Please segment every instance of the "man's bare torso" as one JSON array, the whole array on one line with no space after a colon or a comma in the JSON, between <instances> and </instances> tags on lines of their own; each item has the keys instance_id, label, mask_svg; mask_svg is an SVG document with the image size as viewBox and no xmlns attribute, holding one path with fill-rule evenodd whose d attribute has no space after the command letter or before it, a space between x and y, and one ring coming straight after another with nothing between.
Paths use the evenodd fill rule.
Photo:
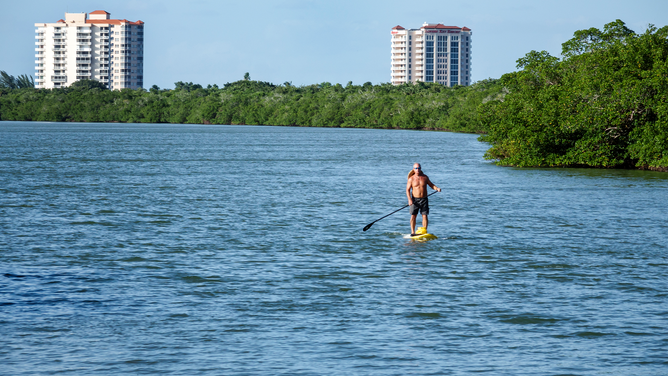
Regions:
<instances>
[{"instance_id":1,"label":"man's bare torso","mask_svg":"<svg viewBox=\"0 0 668 376\"><path fill-rule=\"evenodd\" d=\"M418 198L427 197L427 188L429 179L426 175L422 174L418 175L419 174L415 174L409 179L411 180L412 194L413 197Z\"/></svg>"}]
</instances>

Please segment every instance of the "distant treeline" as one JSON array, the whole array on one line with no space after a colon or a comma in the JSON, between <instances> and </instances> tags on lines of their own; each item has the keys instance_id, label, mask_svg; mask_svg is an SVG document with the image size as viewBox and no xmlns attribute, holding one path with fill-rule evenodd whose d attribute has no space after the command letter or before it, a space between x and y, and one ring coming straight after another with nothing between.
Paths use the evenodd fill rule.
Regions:
<instances>
[{"instance_id":1,"label":"distant treeline","mask_svg":"<svg viewBox=\"0 0 668 376\"><path fill-rule=\"evenodd\" d=\"M652 26L643 34L639 35L628 29L621 20L606 24L603 31L593 28L576 32L572 39L563 44L561 60L544 51L540 52L533 51L518 61L519 71L503 75L500 83L511 92L501 101L488 102L479 108L483 128L490 131L480 139L492 144L492 148L486 154L487 158L497 160L499 164L519 166L578 166L612 168L646 168L668 172L668 26L658 29Z\"/></svg>"},{"instance_id":2,"label":"distant treeline","mask_svg":"<svg viewBox=\"0 0 668 376\"><path fill-rule=\"evenodd\" d=\"M243 80L226 84L222 88L177 82L174 90L149 89L109 91L96 81L78 81L68 88L45 90L26 88L0 88L0 120L43 121L247 124L446 130L464 132L486 133L479 139L492 144L485 156L499 164L524 167L535 166L575 166L609 168L645 168L668 172L668 26L658 29L652 26L643 34L638 35L618 20L606 25L603 31L593 28L576 32L573 38L562 45L562 60L544 52L532 51L518 61L518 71L504 75L500 80L485 80L466 87L458 86L450 88L435 83L362 85L321 84L295 87L287 83L280 85L250 80L248 73ZM16 82L14 78L7 75L6 82Z\"/></svg>"},{"instance_id":3,"label":"distant treeline","mask_svg":"<svg viewBox=\"0 0 668 376\"><path fill-rule=\"evenodd\" d=\"M486 80L467 87L458 86L450 88L434 83L407 84L396 86L389 84L344 85L325 83L307 86L293 86L288 83L280 85L250 80L248 74L244 80L226 84L221 88L214 85L206 88L196 84L177 82L174 90L161 90L155 86L150 89L112 91L104 89L99 83L79 81L71 87L51 90L25 89L0 89L0 120L23 121L97 122L170 123L293 125L297 126L425 129L483 133L487 130L478 119L477 107L484 102L500 98L505 94L498 80Z\"/></svg>"}]
</instances>

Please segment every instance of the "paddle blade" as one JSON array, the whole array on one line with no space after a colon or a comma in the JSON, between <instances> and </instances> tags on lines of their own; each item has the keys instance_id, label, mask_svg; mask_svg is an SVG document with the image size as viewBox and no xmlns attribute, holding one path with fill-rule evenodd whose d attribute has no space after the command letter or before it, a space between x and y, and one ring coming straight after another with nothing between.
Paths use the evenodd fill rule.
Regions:
<instances>
[{"instance_id":1,"label":"paddle blade","mask_svg":"<svg viewBox=\"0 0 668 376\"><path fill-rule=\"evenodd\" d=\"M375 223L373 222L367 225L363 228L363 231L366 231Z\"/></svg>"}]
</instances>

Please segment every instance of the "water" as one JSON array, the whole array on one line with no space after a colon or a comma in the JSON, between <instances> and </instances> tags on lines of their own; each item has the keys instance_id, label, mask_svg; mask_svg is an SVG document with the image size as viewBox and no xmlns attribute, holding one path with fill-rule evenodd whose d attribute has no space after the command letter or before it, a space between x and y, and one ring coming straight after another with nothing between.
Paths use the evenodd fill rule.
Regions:
<instances>
[{"instance_id":1,"label":"water","mask_svg":"<svg viewBox=\"0 0 668 376\"><path fill-rule=\"evenodd\" d=\"M473 135L433 132L273 127L34 123L1 122L0 133L0 373L8 375L172 374L425 375L505 374L510 375L668 375L668 228L667 221L668 174L642 171L569 169L518 169L497 167L481 159L486 147ZM415 161L443 191L431 197L430 231L440 239L416 244L402 237L409 232L407 211L398 212L362 232L364 225L405 205L406 175Z\"/></svg>"}]
</instances>

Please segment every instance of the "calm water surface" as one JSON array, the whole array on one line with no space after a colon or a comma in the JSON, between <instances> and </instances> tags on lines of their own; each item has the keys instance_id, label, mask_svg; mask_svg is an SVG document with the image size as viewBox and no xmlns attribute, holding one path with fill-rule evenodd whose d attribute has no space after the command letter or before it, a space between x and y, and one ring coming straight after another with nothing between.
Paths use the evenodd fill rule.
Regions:
<instances>
[{"instance_id":1,"label":"calm water surface","mask_svg":"<svg viewBox=\"0 0 668 376\"><path fill-rule=\"evenodd\" d=\"M482 159L486 147L474 135L430 132L242 126L189 126L175 125L27 123L1 122L0 133L0 375L64 374L285 375L466 375L668 375L668 174L638 171L570 169L518 169L497 167ZM430 231L440 239L416 244L402 237L409 231L407 210L376 223L368 232L360 231L366 224L405 205L406 176L415 161L444 192L431 196Z\"/></svg>"}]
</instances>

